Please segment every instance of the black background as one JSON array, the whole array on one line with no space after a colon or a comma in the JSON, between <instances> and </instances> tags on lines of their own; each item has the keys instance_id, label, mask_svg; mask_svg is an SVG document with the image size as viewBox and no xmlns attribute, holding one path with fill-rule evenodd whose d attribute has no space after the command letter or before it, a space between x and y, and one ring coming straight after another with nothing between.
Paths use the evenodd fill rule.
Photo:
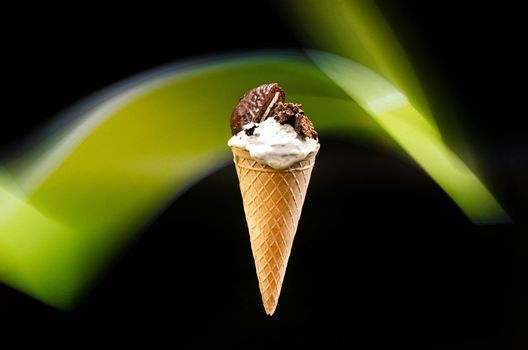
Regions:
<instances>
[{"instance_id":1,"label":"black background","mask_svg":"<svg viewBox=\"0 0 528 350\"><path fill-rule=\"evenodd\" d=\"M21 344L64 344L72 347L88 343L101 344L177 346L184 344L250 348L288 344L301 345L312 344L343 345L364 349L388 347L417 347L431 349L520 349L526 347L526 248L527 150L525 122L527 58L520 48L526 45L526 11L517 2L459 1L385 1L379 4L405 47L420 75L431 78L423 83L433 107L445 102L458 112L467 139L479 161L484 179L511 215L513 225L472 226L447 196L418 167L375 149L323 135L324 148L319 153L278 309L272 319L266 316L261 306L235 172L231 165L206 178L176 201L118 258L74 311L62 313L0 284L0 341ZM74 11L64 16L39 16L25 32L13 31L4 45L5 107L0 128L0 153L8 156L22 147L20 142L47 125L58 112L105 86L142 71L169 62L213 53L307 46L294 36L287 18L274 3L261 2L257 10L234 3L177 5L177 12L167 8L145 8L135 15L103 16L104 9L95 8L93 12ZM339 159L351 159L344 170ZM209 199L222 197L222 205Z\"/></svg>"}]
</instances>

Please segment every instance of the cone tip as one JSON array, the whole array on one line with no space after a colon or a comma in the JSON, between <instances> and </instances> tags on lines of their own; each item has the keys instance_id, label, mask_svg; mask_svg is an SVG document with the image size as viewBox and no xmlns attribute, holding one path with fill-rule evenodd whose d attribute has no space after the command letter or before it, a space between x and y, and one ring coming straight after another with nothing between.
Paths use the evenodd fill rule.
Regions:
<instances>
[{"instance_id":1,"label":"cone tip","mask_svg":"<svg viewBox=\"0 0 528 350\"><path fill-rule=\"evenodd\" d=\"M271 317L274 313L276 309L276 306L265 305L265 311L267 315Z\"/></svg>"}]
</instances>

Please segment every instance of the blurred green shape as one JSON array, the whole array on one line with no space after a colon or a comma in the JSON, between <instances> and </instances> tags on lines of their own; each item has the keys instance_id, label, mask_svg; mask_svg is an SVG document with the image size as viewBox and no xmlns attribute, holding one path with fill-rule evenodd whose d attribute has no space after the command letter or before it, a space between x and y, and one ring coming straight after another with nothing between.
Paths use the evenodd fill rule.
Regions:
<instances>
[{"instance_id":1,"label":"blurred green shape","mask_svg":"<svg viewBox=\"0 0 528 350\"><path fill-rule=\"evenodd\" d=\"M508 216L492 195L472 171L465 165L463 161L444 144L436 128L418 111L411 104L403 93L383 78L371 70L359 64L332 54L321 52L311 51L310 56L316 64L360 105L438 184L474 223L504 222L508 220Z\"/></svg>"},{"instance_id":2,"label":"blurred green shape","mask_svg":"<svg viewBox=\"0 0 528 350\"><path fill-rule=\"evenodd\" d=\"M24 198L5 189L9 187L12 191L12 186L6 186L6 182L0 179L0 275L3 282L34 296L53 295L53 299L59 304L69 301L73 295L78 295L80 284L84 278L83 271L79 269L80 265L76 261L80 242L75 230L40 212L26 202ZM57 266L59 262L67 262L68 264ZM60 255L60 261L53 258Z\"/></svg>"}]
</instances>

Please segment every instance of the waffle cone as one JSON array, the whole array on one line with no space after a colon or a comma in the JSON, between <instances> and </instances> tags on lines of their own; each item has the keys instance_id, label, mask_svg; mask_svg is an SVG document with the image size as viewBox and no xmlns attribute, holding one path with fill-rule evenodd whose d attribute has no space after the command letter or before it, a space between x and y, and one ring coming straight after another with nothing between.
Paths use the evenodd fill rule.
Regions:
<instances>
[{"instance_id":1,"label":"waffle cone","mask_svg":"<svg viewBox=\"0 0 528 350\"><path fill-rule=\"evenodd\" d=\"M316 155L317 150L309 155L305 160L296 163L286 170L277 170L253 160L247 151L232 146L233 154L243 200L244 209L249 231L252 250L263 303L266 313L271 316L276 309L290 254Z\"/></svg>"}]
</instances>

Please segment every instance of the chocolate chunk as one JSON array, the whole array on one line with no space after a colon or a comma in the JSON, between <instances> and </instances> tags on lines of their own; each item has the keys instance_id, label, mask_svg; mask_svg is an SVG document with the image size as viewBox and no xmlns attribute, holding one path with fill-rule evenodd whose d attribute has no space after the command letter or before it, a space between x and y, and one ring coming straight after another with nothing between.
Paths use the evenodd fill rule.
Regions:
<instances>
[{"instance_id":1,"label":"chocolate chunk","mask_svg":"<svg viewBox=\"0 0 528 350\"><path fill-rule=\"evenodd\" d=\"M279 102L276 106L272 112L273 115L277 121L281 124L288 124L292 125L297 132L305 137L309 137L318 140L318 135L314 128L313 124L304 113L302 106L303 105L291 103L285 103Z\"/></svg>"},{"instance_id":2,"label":"chocolate chunk","mask_svg":"<svg viewBox=\"0 0 528 350\"><path fill-rule=\"evenodd\" d=\"M244 125L252 122L259 123L266 119L276 104L285 100L285 94L279 84L275 83L262 85L249 91L242 97L232 113L231 118L231 130L233 135L234 135L241 131Z\"/></svg>"},{"instance_id":3,"label":"chocolate chunk","mask_svg":"<svg viewBox=\"0 0 528 350\"><path fill-rule=\"evenodd\" d=\"M303 113L302 106L298 104L289 103L285 103L279 102L273 112L273 115L277 121L281 124L289 124L294 126L296 115Z\"/></svg>"},{"instance_id":4,"label":"chocolate chunk","mask_svg":"<svg viewBox=\"0 0 528 350\"><path fill-rule=\"evenodd\" d=\"M303 114L295 119L294 129L299 133L307 137L312 138L316 140L318 139L318 134L315 130L312 122Z\"/></svg>"},{"instance_id":5,"label":"chocolate chunk","mask_svg":"<svg viewBox=\"0 0 528 350\"><path fill-rule=\"evenodd\" d=\"M318 135L314 128L313 124L305 114L300 104L289 103L285 103L285 94L279 84L275 83L271 83L262 85L249 91L242 97L232 113L231 118L231 130L234 135L241 131L246 124L252 123L260 123L272 115L280 124L290 124L302 137L308 137L318 140ZM253 135L254 128L246 129L246 134L249 136Z\"/></svg>"},{"instance_id":6,"label":"chocolate chunk","mask_svg":"<svg viewBox=\"0 0 528 350\"><path fill-rule=\"evenodd\" d=\"M245 129L245 133L247 136L251 136L253 135L255 130L257 126L255 125L252 126L252 127Z\"/></svg>"}]
</instances>

